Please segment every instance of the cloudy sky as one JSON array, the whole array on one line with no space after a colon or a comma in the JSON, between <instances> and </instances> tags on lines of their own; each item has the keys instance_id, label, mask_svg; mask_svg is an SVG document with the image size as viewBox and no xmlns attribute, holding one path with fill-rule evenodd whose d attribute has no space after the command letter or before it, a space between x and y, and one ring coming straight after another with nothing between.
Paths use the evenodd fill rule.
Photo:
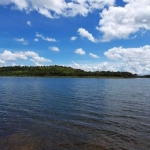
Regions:
<instances>
[{"instance_id":1,"label":"cloudy sky","mask_svg":"<svg viewBox=\"0 0 150 150\"><path fill-rule=\"evenodd\" d=\"M97 70L124 71L140 74L150 74L150 0L0 0L0 66L23 65L28 65L32 66L41 65L61 65L93 71Z\"/></svg>"}]
</instances>

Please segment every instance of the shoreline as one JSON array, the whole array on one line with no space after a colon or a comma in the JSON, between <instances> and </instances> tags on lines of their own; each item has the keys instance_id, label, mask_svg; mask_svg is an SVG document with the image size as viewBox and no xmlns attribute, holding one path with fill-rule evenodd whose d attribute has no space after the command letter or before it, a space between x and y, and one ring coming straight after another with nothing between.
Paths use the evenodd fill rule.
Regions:
<instances>
[{"instance_id":1,"label":"shoreline","mask_svg":"<svg viewBox=\"0 0 150 150\"><path fill-rule=\"evenodd\" d=\"M109 77L105 76L12 76L8 75L10 76L0 76L1 77L17 77L24 78L22 77L36 78L90 78L88 79L93 78L95 78L100 79L98 78L103 79L134 79L141 78L139 79L143 78L147 78L145 77L113 77L109 76L111 77L107 76Z\"/></svg>"}]
</instances>

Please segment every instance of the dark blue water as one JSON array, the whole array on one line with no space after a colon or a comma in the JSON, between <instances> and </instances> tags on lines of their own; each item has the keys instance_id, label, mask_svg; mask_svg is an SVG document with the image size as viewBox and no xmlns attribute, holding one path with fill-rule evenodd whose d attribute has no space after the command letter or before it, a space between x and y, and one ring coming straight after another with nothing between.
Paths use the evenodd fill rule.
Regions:
<instances>
[{"instance_id":1,"label":"dark blue water","mask_svg":"<svg viewBox=\"0 0 150 150\"><path fill-rule=\"evenodd\" d=\"M0 77L0 150L149 150L150 148L150 79L115 79L67 78L32 78Z\"/></svg>"}]
</instances>

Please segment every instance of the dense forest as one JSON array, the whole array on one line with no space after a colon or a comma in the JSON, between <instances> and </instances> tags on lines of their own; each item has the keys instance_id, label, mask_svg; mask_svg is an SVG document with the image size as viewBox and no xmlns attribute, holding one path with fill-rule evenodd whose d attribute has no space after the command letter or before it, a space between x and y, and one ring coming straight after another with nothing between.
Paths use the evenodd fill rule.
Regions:
<instances>
[{"instance_id":1,"label":"dense forest","mask_svg":"<svg viewBox=\"0 0 150 150\"><path fill-rule=\"evenodd\" d=\"M101 71L97 71L93 72L89 71L85 71L80 69L76 69L69 67L60 66L54 65L56 66L35 66L37 67L31 66L16 66L0 67L0 76L39 76L43 77L58 76L63 77L67 76L72 77L115 77L132 78L137 77L137 75L129 72L119 72Z\"/></svg>"}]
</instances>

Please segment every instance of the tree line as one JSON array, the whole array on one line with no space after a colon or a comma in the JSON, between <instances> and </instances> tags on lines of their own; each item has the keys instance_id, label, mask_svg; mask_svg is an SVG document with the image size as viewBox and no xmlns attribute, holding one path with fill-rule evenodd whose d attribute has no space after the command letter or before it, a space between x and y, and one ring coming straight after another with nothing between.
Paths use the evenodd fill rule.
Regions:
<instances>
[{"instance_id":1,"label":"tree line","mask_svg":"<svg viewBox=\"0 0 150 150\"><path fill-rule=\"evenodd\" d=\"M115 77L132 78L137 77L137 75L129 72L119 72L105 71L93 71L95 72L80 70L82 69L75 69L70 67L60 66L55 65L53 66L14 66L0 67L0 76L39 76L44 77L55 76L59 76L66 77L64 76L77 77Z\"/></svg>"}]
</instances>

